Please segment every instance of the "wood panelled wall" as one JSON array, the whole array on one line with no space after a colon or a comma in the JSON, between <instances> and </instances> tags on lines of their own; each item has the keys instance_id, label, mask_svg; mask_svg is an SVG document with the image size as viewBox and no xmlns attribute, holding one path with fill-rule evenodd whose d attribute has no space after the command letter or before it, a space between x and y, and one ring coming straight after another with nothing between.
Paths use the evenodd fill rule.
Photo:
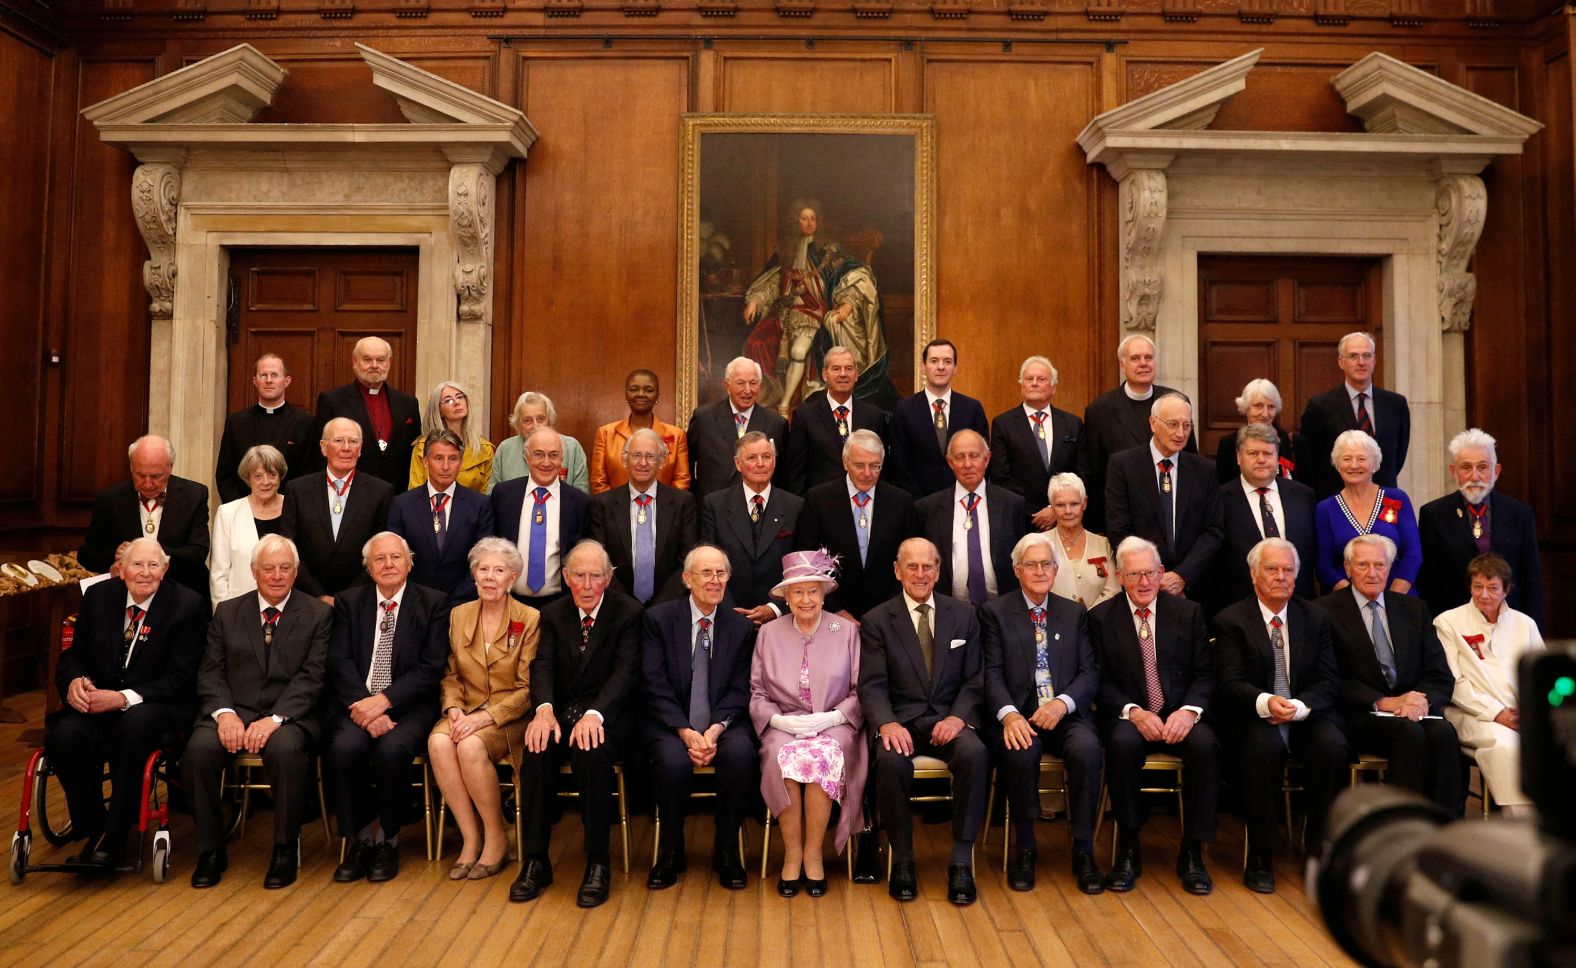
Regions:
<instances>
[{"instance_id":1,"label":"wood panelled wall","mask_svg":"<svg viewBox=\"0 0 1576 968\"><path fill-rule=\"evenodd\" d=\"M1556 446L1554 415L1576 401L1576 293L1568 258L1576 246L1569 14L1477 32L1439 24L1407 31L1369 20L1339 30L1229 23L1167 24L1153 16L1114 23L996 28L1017 41L985 43L908 18L899 26L820 13L729 39L719 22L696 17L546 21L519 11L499 20L400 21L376 12L347 25L299 14L255 24L230 15L187 24L141 14L115 27L85 17L55 46L8 22L0 0L0 103L7 104L0 141L0 260L7 282L0 290L0 380L23 405L12 460L0 464L0 530L81 528L94 490L124 474L123 445L145 427L149 342L141 247L127 200L132 158L102 145L77 112L84 106L245 39L291 71L276 100L258 121L399 121L392 98L374 88L352 42L362 41L521 108L543 135L527 162L504 173L497 204L493 436L518 391L533 387L555 397L564 429L587 443L596 424L622 415L621 376L637 365L661 374L670 418L676 345L679 119L684 112L921 112L936 116L939 149L936 289L939 331L961 343L960 385L995 412L1012 404L1017 363L1030 352L1048 353L1062 370L1059 404L1076 412L1115 380L1117 242L1116 186L1102 169L1086 166L1074 138L1092 115L1259 45L1267 48L1246 89L1223 108L1214 127L1359 131L1328 82L1335 73L1377 48L1547 123L1522 157L1502 160L1488 171L1489 217L1474 265L1480 283L1469 347L1467 401L1475 421L1500 437L1505 490L1534 500L1556 561L1575 546L1576 448ZM177 467L205 480L210 468ZM1074 42L1038 43L1059 33Z\"/></svg>"}]
</instances>

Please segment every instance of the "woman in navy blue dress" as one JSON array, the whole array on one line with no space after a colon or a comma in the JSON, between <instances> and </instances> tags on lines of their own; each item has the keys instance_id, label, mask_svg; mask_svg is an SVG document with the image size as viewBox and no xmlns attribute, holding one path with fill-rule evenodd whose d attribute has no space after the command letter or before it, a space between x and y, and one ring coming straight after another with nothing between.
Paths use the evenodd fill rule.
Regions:
<instances>
[{"instance_id":1,"label":"woman in navy blue dress","mask_svg":"<svg viewBox=\"0 0 1576 968\"><path fill-rule=\"evenodd\" d=\"M1398 553L1391 571L1390 591L1410 595L1422 562L1419 532L1415 512L1408 496L1401 489L1377 486L1372 477L1381 465L1382 455L1376 441L1361 430L1348 430L1337 437L1330 459L1344 481L1341 491L1316 505L1316 564L1319 583L1327 593L1347 586L1343 553L1348 542L1357 535L1372 533L1386 536L1396 544Z\"/></svg>"}]
</instances>

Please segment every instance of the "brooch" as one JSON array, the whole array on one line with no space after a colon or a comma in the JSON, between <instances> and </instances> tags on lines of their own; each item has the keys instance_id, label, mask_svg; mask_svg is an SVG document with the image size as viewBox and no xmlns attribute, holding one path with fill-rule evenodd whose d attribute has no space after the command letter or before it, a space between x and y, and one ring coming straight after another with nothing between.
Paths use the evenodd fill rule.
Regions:
<instances>
[{"instance_id":1,"label":"brooch","mask_svg":"<svg viewBox=\"0 0 1576 968\"><path fill-rule=\"evenodd\" d=\"M523 632L524 627L524 623L520 621L509 622L507 637L507 648L513 649L518 643Z\"/></svg>"},{"instance_id":2,"label":"brooch","mask_svg":"<svg viewBox=\"0 0 1576 968\"><path fill-rule=\"evenodd\" d=\"M1480 647L1484 640L1483 634L1476 634L1474 635L1464 635L1463 638L1465 642L1472 650L1476 656L1480 661L1486 660Z\"/></svg>"},{"instance_id":3,"label":"brooch","mask_svg":"<svg viewBox=\"0 0 1576 968\"><path fill-rule=\"evenodd\" d=\"M841 623L835 621L830 624L829 629L833 632L839 632L841 629Z\"/></svg>"},{"instance_id":4,"label":"brooch","mask_svg":"<svg viewBox=\"0 0 1576 968\"><path fill-rule=\"evenodd\" d=\"M1100 578L1108 578L1105 566L1108 557L1101 557L1091 558L1087 559L1087 563L1095 567Z\"/></svg>"},{"instance_id":5,"label":"brooch","mask_svg":"<svg viewBox=\"0 0 1576 968\"><path fill-rule=\"evenodd\" d=\"M1401 510L1401 504L1398 500L1387 498L1382 503L1381 520L1388 524L1393 525L1397 523L1399 514Z\"/></svg>"}]
</instances>

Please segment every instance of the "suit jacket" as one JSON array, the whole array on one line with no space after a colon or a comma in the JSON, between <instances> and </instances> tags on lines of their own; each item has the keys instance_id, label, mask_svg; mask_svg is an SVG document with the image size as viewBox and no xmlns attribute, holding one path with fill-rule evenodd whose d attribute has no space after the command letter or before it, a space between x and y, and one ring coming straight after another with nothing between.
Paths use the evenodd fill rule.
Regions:
<instances>
[{"instance_id":1,"label":"suit jacket","mask_svg":"<svg viewBox=\"0 0 1576 968\"><path fill-rule=\"evenodd\" d=\"M532 703L531 664L540 646L539 611L509 596L505 601L508 626L500 630L492 648L488 649L482 641L485 633L479 600L464 603L451 610L448 660L439 689L439 711L456 708L468 714L485 708L508 743L510 760L517 772L525 749L523 741ZM519 626L518 637L509 636L509 627Z\"/></svg>"},{"instance_id":2,"label":"suit jacket","mask_svg":"<svg viewBox=\"0 0 1576 968\"><path fill-rule=\"evenodd\" d=\"M1470 596L1470 585L1465 568L1479 552L1471 535L1472 520L1464 499L1457 491L1428 503L1420 509L1419 528L1423 563L1417 579L1417 593L1436 615L1466 602ZM1541 624L1544 619L1544 592L1534 513L1529 504L1493 491L1487 499L1491 551L1503 557L1511 566L1512 578L1507 604Z\"/></svg>"},{"instance_id":3,"label":"suit jacket","mask_svg":"<svg viewBox=\"0 0 1576 968\"><path fill-rule=\"evenodd\" d=\"M505 482L496 486L491 495L492 514L495 534L517 544L520 537L520 526L528 493L537 486L532 478L528 476ZM559 489L559 498L563 503L558 516L559 532L558 543L560 562L578 542L589 534L592 498L573 487L561 482Z\"/></svg>"},{"instance_id":4,"label":"suit jacket","mask_svg":"<svg viewBox=\"0 0 1576 968\"><path fill-rule=\"evenodd\" d=\"M794 543L796 551L824 548L840 558L838 588L829 594L825 607L829 611L847 611L856 618L897 593L899 584L893 569L900 543L915 533L916 523L911 499L906 491L878 481L870 521L866 562L860 560L855 520L845 478L816 486L807 494Z\"/></svg>"},{"instance_id":5,"label":"suit jacket","mask_svg":"<svg viewBox=\"0 0 1576 968\"><path fill-rule=\"evenodd\" d=\"M1084 483L1088 494L1089 505L1085 515L1085 527L1097 533L1109 533L1105 515L1105 486L1108 464L1112 456L1126 449L1146 444L1153 436L1147 417L1149 403L1167 394L1179 391L1154 383L1151 396L1142 411L1134 407L1121 385L1095 398L1087 407L1084 415L1082 444L1079 452L1077 472ZM1197 453L1196 438L1190 438L1185 451Z\"/></svg>"},{"instance_id":6,"label":"suit jacket","mask_svg":"<svg viewBox=\"0 0 1576 968\"><path fill-rule=\"evenodd\" d=\"M1216 687L1215 655L1210 645L1203 610L1196 602L1160 593L1151 606L1151 628L1155 639L1156 663L1163 698L1159 715L1163 719L1182 706L1194 706L1207 712ZM1127 594L1119 594L1089 611L1089 625L1100 662L1099 710L1101 723L1109 726L1129 703L1146 709L1149 696L1140 647Z\"/></svg>"},{"instance_id":7,"label":"suit jacket","mask_svg":"<svg viewBox=\"0 0 1576 968\"><path fill-rule=\"evenodd\" d=\"M120 579L108 579L85 592L78 614L72 646L60 653L55 675L56 690L64 697L72 680L85 675L100 689L134 690L147 702L159 702L195 714L197 671L202 655L208 610L205 598L172 581L161 582L139 622L139 633L126 666L121 665L126 615L127 585Z\"/></svg>"},{"instance_id":8,"label":"suit jacket","mask_svg":"<svg viewBox=\"0 0 1576 968\"><path fill-rule=\"evenodd\" d=\"M1163 566L1184 578L1189 596L1196 599L1203 591L1199 584L1209 570L1221 543L1220 495L1213 462L1195 453L1179 452L1171 474L1175 498L1174 543L1166 541L1160 515L1162 495L1156 482L1156 472L1147 443L1112 456L1106 481L1107 536L1114 551L1128 535L1137 535L1155 543L1160 549Z\"/></svg>"},{"instance_id":9,"label":"suit jacket","mask_svg":"<svg viewBox=\"0 0 1576 968\"><path fill-rule=\"evenodd\" d=\"M1332 615L1341 679L1338 696L1346 714L1354 718L1369 714L1377 700L1415 690L1427 696L1430 714L1438 715L1450 703L1456 681L1433 627L1432 614L1419 598L1387 591L1383 593L1387 630L1395 657L1396 683L1392 688L1385 680L1369 630L1369 611L1359 607L1352 588L1344 588L1315 601Z\"/></svg>"},{"instance_id":10,"label":"suit jacket","mask_svg":"<svg viewBox=\"0 0 1576 968\"><path fill-rule=\"evenodd\" d=\"M1274 663L1269 636L1255 596L1226 607L1215 618L1215 657L1218 680L1217 697L1222 711L1244 720L1259 720L1255 704L1260 693L1273 693ZM1327 611L1295 596L1287 605L1286 633L1290 660L1288 675L1291 698L1300 700L1310 709L1310 716L1333 715L1339 688L1339 669L1332 620Z\"/></svg>"},{"instance_id":11,"label":"suit jacket","mask_svg":"<svg viewBox=\"0 0 1576 968\"><path fill-rule=\"evenodd\" d=\"M602 714L609 728L622 721L628 703L636 697L640 679L642 606L633 598L610 587L604 595L584 650L582 646L582 627L578 608L570 596L565 596L543 607L540 618L540 643L531 667L532 705L553 704L555 716L571 727L590 708Z\"/></svg>"},{"instance_id":12,"label":"suit jacket","mask_svg":"<svg viewBox=\"0 0 1576 968\"><path fill-rule=\"evenodd\" d=\"M209 531L208 488L193 481L172 475L166 487L165 502L155 538L170 557L169 577L200 595L208 594L207 560L210 544ZM114 563L116 550L122 542L146 537L139 513L139 496L129 479L98 491L83 544L78 553L79 563L95 572L108 572Z\"/></svg>"},{"instance_id":13,"label":"suit jacket","mask_svg":"<svg viewBox=\"0 0 1576 968\"><path fill-rule=\"evenodd\" d=\"M438 690L449 656L449 599L445 593L408 580L395 615L391 684L382 692L393 705L387 714L396 722L411 716L433 721L438 717ZM364 585L344 590L335 600L327 663L328 680L327 701L334 714L347 717L346 707L371 695L366 687L381 619L376 585Z\"/></svg>"},{"instance_id":14,"label":"suit jacket","mask_svg":"<svg viewBox=\"0 0 1576 968\"><path fill-rule=\"evenodd\" d=\"M358 467L361 472L375 476L388 483L397 494L409 488L410 464L414 443L421 434L420 406L416 398L384 384L382 392L387 394L392 422L391 438L386 450L380 449L368 412L355 380L347 384L321 392L317 400L313 438L318 439L329 420L342 417L356 421L361 428L363 445ZM322 469L325 465L320 450L314 460L313 469Z\"/></svg>"},{"instance_id":15,"label":"suit jacket","mask_svg":"<svg viewBox=\"0 0 1576 968\"><path fill-rule=\"evenodd\" d=\"M333 530L325 475L317 474L295 480L287 484L279 533L295 541L301 559L296 588L313 596L334 595L355 584L365 584L371 580L362 562L362 549L366 541L384 529L394 491L388 483L376 477L358 472L346 495L340 528L336 538Z\"/></svg>"},{"instance_id":16,"label":"suit jacket","mask_svg":"<svg viewBox=\"0 0 1576 968\"><path fill-rule=\"evenodd\" d=\"M990 601L979 610L983 657L984 718L994 720L998 711L1009 705L1027 717L1040 707L1035 680L1037 645L1028 603L1022 594L1015 591ZM1088 614L1075 602L1050 593L1046 598L1046 643L1052 687L1056 696L1068 695L1074 703L1073 716L1091 717L1102 676L1099 659L1093 645Z\"/></svg>"},{"instance_id":17,"label":"suit jacket","mask_svg":"<svg viewBox=\"0 0 1576 968\"><path fill-rule=\"evenodd\" d=\"M1300 420L1298 438L1298 467L1307 469L1300 477L1313 486L1318 497L1322 499L1338 492L1342 486L1341 478L1329 459L1335 440L1344 431L1358 428L1355 412L1344 384L1310 398ZM1395 487L1407 456L1410 434L1410 413L1407 399L1400 394L1375 386L1370 391L1370 411L1382 457L1381 466L1373 476L1375 482L1385 487Z\"/></svg>"},{"instance_id":18,"label":"suit jacket","mask_svg":"<svg viewBox=\"0 0 1576 968\"><path fill-rule=\"evenodd\" d=\"M271 646L264 643L259 596L255 594L239 596L218 605L211 623L198 679L199 723L221 708L232 708L246 726L264 716L275 715L297 722L315 738L319 729L314 713L324 685L326 661L333 622L333 608L297 588L291 592L277 620Z\"/></svg>"},{"instance_id":19,"label":"suit jacket","mask_svg":"<svg viewBox=\"0 0 1576 968\"><path fill-rule=\"evenodd\" d=\"M888 476L915 496L923 496L951 487L954 476L937 439L934 419L925 393L921 390L899 401L892 413L892 431L893 445L888 456L896 465ZM972 429L988 441L990 433L985 411L979 401L953 389L946 417L948 439L960 430Z\"/></svg>"},{"instance_id":20,"label":"suit jacket","mask_svg":"<svg viewBox=\"0 0 1576 968\"><path fill-rule=\"evenodd\" d=\"M1048 505L1047 488L1051 477L1060 473L1077 471L1077 462L1082 443L1083 423L1081 419L1061 409L1048 407L1050 415L1045 427L1050 456L1049 468L1041 459L1037 433L1022 406L1018 405L992 419L990 439L991 459L988 471L991 483L1011 490L1024 498L1027 513L1032 515Z\"/></svg>"},{"instance_id":21,"label":"suit jacket","mask_svg":"<svg viewBox=\"0 0 1576 968\"><path fill-rule=\"evenodd\" d=\"M1212 592L1207 603L1213 613L1254 593L1245 558L1248 551L1262 539L1259 508L1243 493L1240 475L1220 486L1218 492L1222 523L1220 548L1216 557L1216 567L1211 575ZM1295 545L1302 564L1295 584L1295 595L1311 600L1315 593L1316 558L1314 512L1316 500L1311 487L1282 478L1277 483L1284 521L1281 536Z\"/></svg>"},{"instance_id":22,"label":"suit jacket","mask_svg":"<svg viewBox=\"0 0 1576 968\"><path fill-rule=\"evenodd\" d=\"M704 496L724 487L739 484L741 479L734 464L733 455L738 435L730 400L725 399L695 409L685 432L692 470L690 490L697 495ZM757 402L752 409L745 432L758 431L765 433L773 442L776 455L784 455L787 449L788 426L786 419ZM780 478L784 473L780 463L778 474Z\"/></svg>"},{"instance_id":23,"label":"suit jacket","mask_svg":"<svg viewBox=\"0 0 1576 968\"><path fill-rule=\"evenodd\" d=\"M468 562L469 551L477 541L494 533L493 510L488 497L467 487L457 485L448 506L443 550L438 549L432 525L433 516L427 488L424 484L394 496L389 506L386 528L405 538L414 555L410 582L444 592L452 605L473 599L476 593Z\"/></svg>"},{"instance_id":24,"label":"suit jacket","mask_svg":"<svg viewBox=\"0 0 1576 968\"><path fill-rule=\"evenodd\" d=\"M655 494L654 573L652 602L686 594L681 578L684 555L697 544L698 528L695 497L690 493L657 481ZM591 504L589 536L605 545L614 565L614 581L621 590L630 595L634 593L635 557L631 534L631 493L627 484L593 496Z\"/></svg>"},{"instance_id":25,"label":"suit jacket","mask_svg":"<svg viewBox=\"0 0 1576 968\"><path fill-rule=\"evenodd\" d=\"M741 486L714 492L703 498L700 515L700 542L715 545L723 550L728 557L731 573L728 588L729 604L751 609L770 600L785 608L781 599L773 599L772 589L782 578L782 559L795 548L796 532L804 505L803 498L773 486L764 507L758 531L750 518Z\"/></svg>"},{"instance_id":26,"label":"suit jacket","mask_svg":"<svg viewBox=\"0 0 1576 968\"><path fill-rule=\"evenodd\" d=\"M256 583L250 569L251 554L259 539L256 523L248 498L241 498L220 506L215 513L213 524L209 574L209 590L212 604L255 589Z\"/></svg>"},{"instance_id":27,"label":"suit jacket","mask_svg":"<svg viewBox=\"0 0 1576 968\"><path fill-rule=\"evenodd\" d=\"M238 472L239 463L251 447L266 444L279 450L287 464L287 480L309 473L321 458L313 431L313 413L287 402L270 414L257 403L227 416L222 435L216 465L215 477L222 504L250 495L250 483L241 479Z\"/></svg>"},{"instance_id":28,"label":"suit jacket","mask_svg":"<svg viewBox=\"0 0 1576 968\"><path fill-rule=\"evenodd\" d=\"M868 610L860 624L861 650L858 692L861 706L872 737L885 724L895 722L927 736L935 723L948 716L957 716L970 726L978 729L983 695L982 672L983 660L980 624L974 608L940 593L933 595L934 654L932 675L928 675L918 639L902 593Z\"/></svg>"},{"instance_id":29,"label":"suit jacket","mask_svg":"<svg viewBox=\"0 0 1576 968\"><path fill-rule=\"evenodd\" d=\"M839 434L836 417L824 390L812 394L794 411L789 431L784 481L795 494L806 494L811 487L843 476L842 448L846 439ZM890 413L869 402L856 399L852 401L850 431L867 430L877 433L887 447L888 459L892 458L893 445Z\"/></svg>"},{"instance_id":30,"label":"suit jacket","mask_svg":"<svg viewBox=\"0 0 1576 968\"><path fill-rule=\"evenodd\" d=\"M998 595L1004 596L1019 588L1018 578L1012 568L1011 555L1014 544L1031 529L1022 498L1008 489L985 483L983 487L990 534L990 548L981 550L989 555L995 575ZM922 498L914 504L914 511L919 535L930 540L940 550L941 566L938 587L943 593L950 593L953 586L952 546L954 517L963 513L963 507L953 499L954 489L950 488Z\"/></svg>"},{"instance_id":31,"label":"suit jacket","mask_svg":"<svg viewBox=\"0 0 1576 968\"><path fill-rule=\"evenodd\" d=\"M690 633L690 600L688 596L648 608L642 619L641 648L643 676L646 687L648 726L669 732L689 727L689 706L692 676L692 641ZM748 708L750 670L756 635L754 624L722 605L714 613L708 683L713 723L732 724L736 719L748 728L748 718L742 719Z\"/></svg>"}]
</instances>

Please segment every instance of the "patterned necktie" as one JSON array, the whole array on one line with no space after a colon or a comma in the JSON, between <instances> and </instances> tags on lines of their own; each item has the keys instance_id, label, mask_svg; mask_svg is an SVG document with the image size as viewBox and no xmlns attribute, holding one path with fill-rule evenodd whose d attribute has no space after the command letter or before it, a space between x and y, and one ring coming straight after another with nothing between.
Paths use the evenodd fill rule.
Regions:
<instances>
[{"instance_id":1,"label":"patterned necktie","mask_svg":"<svg viewBox=\"0 0 1576 968\"><path fill-rule=\"evenodd\" d=\"M1158 462L1160 498L1159 502L1161 522L1164 536L1168 549L1174 544L1174 528L1173 483L1171 473L1173 462L1170 458L1164 458Z\"/></svg>"},{"instance_id":2,"label":"patterned necktie","mask_svg":"<svg viewBox=\"0 0 1576 968\"><path fill-rule=\"evenodd\" d=\"M1282 631L1282 621L1278 615L1271 619L1271 644L1274 662L1273 681L1273 691L1276 696L1289 700L1291 696L1290 690L1285 638ZM1289 749L1289 723L1282 723L1277 727L1283 742Z\"/></svg>"},{"instance_id":3,"label":"patterned necktie","mask_svg":"<svg viewBox=\"0 0 1576 968\"><path fill-rule=\"evenodd\" d=\"M127 607L128 624L124 632L123 643L119 658L119 668L124 669L128 664L132 646L139 632L140 624L140 618L145 614L144 610L134 604Z\"/></svg>"},{"instance_id":4,"label":"patterned necktie","mask_svg":"<svg viewBox=\"0 0 1576 968\"><path fill-rule=\"evenodd\" d=\"M946 400L938 399L933 403L934 421L938 446L942 453L946 453L948 437L947 428L947 420L945 412Z\"/></svg>"},{"instance_id":5,"label":"patterned necktie","mask_svg":"<svg viewBox=\"0 0 1576 968\"><path fill-rule=\"evenodd\" d=\"M437 549L442 552L446 538L446 516L444 512L450 496L445 493L432 495L433 528Z\"/></svg>"},{"instance_id":6,"label":"patterned necktie","mask_svg":"<svg viewBox=\"0 0 1576 968\"><path fill-rule=\"evenodd\" d=\"M928 679L934 676L934 658L933 654L935 646L934 632L928 617L931 607L928 603L921 603L914 607L919 616L916 628L917 636Z\"/></svg>"},{"instance_id":7,"label":"patterned necktie","mask_svg":"<svg viewBox=\"0 0 1576 968\"><path fill-rule=\"evenodd\" d=\"M862 565L866 562L869 540L869 516L865 509L869 505L871 498L867 491L858 491L852 498L855 508L856 535L860 559Z\"/></svg>"},{"instance_id":8,"label":"patterned necktie","mask_svg":"<svg viewBox=\"0 0 1576 968\"><path fill-rule=\"evenodd\" d=\"M1397 673L1393 648L1386 629L1382 610L1378 601L1371 601L1366 605L1370 612L1370 631L1377 658L1388 686L1394 688L1396 683Z\"/></svg>"},{"instance_id":9,"label":"patterned necktie","mask_svg":"<svg viewBox=\"0 0 1576 968\"><path fill-rule=\"evenodd\" d=\"M748 416L742 413L734 413L734 419L736 426L736 437L742 437L746 432L748 420Z\"/></svg>"},{"instance_id":10,"label":"patterned necktie","mask_svg":"<svg viewBox=\"0 0 1576 968\"><path fill-rule=\"evenodd\" d=\"M1372 436L1373 432L1373 427L1371 419L1366 403L1368 396L1367 392L1360 392L1357 396L1357 405L1356 416L1358 429Z\"/></svg>"},{"instance_id":11,"label":"patterned necktie","mask_svg":"<svg viewBox=\"0 0 1576 968\"><path fill-rule=\"evenodd\" d=\"M644 603L651 599L654 589L654 571L655 565L653 516L646 511L653 501L650 494L639 494L634 499L639 509L636 520L633 592L634 597Z\"/></svg>"},{"instance_id":12,"label":"patterned necktie","mask_svg":"<svg viewBox=\"0 0 1576 968\"><path fill-rule=\"evenodd\" d=\"M847 417L849 411L847 406L840 405L835 408L838 430L840 436L846 438L850 431L847 421Z\"/></svg>"},{"instance_id":13,"label":"patterned necktie","mask_svg":"<svg viewBox=\"0 0 1576 968\"><path fill-rule=\"evenodd\" d=\"M1030 614L1034 629L1036 661L1035 672L1036 698L1039 704L1043 705L1055 698L1054 686L1050 672L1048 646L1046 631L1046 610L1042 607L1030 607Z\"/></svg>"},{"instance_id":14,"label":"patterned necktie","mask_svg":"<svg viewBox=\"0 0 1576 968\"><path fill-rule=\"evenodd\" d=\"M1259 496L1259 510L1262 522L1263 536L1267 538L1281 537L1273 512L1273 508L1267 497L1268 487L1256 487L1256 492Z\"/></svg>"},{"instance_id":15,"label":"patterned necktie","mask_svg":"<svg viewBox=\"0 0 1576 968\"><path fill-rule=\"evenodd\" d=\"M984 605L987 598L987 588L977 509L980 499L979 495L971 492L960 502L964 507L966 515L965 528L967 539L967 560L968 572L966 585L969 602L976 607Z\"/></svg>"},{"instance_id":16,"label":"patterned necktie","mask_svg":"<svg viewBox=\"0 0 1576 968\"><path fill-rule=\"evenodd\" d=\"M583 655L588 648L590 635L595 622L595 618L588 614L582 617L581 624L581 639L580 651Z\"/></svg>"},{"instance_id":17,"label":"patterned necktie","mask_svg":"<svg viewBox=\"0 0 1576 968\"><path fill-rule=\"evenodd\" d=\"M709 618L702 617L699 621L699 629L692 655L692 672L689 708L690 727L703 733L711 724L711 711L709 695L709 663L712 642L710 630L712 623Z\"/></svg>"},{"instance_id":18,"label":"patterned necktie","mask_svg":"<svg viewBox=\"0 0 1576 968\"><path fill-rule=\"evenodd\" d=\"M1048 415L1042 410L1030 415L1036 431L1035 439L1043 465L1048 469L1050 464L1049 447L1044 423Z\"/></svg>"},{"instance_id":19,"label":"patterned necktie","mask_svg":"<svg viewBox=\"0 0 1576 968\"><path fill-rule=\"evenodd\" d=\"M752 522L758 524L762 518L764 510L764 499L761 495L757 494L751 498L751 506L750 515Z\"/></svg>"},{"instance_id":20,"label":"patterned necktie","mask_svg":"<svg viewBox=\"0 0 1576 968\"><path fill-rule=\"evenodd\" d=\"M1468 504L1467 509L1472 521L1471 533L1478 554L1488 554L1491 550L1492 544L1490 532L1491 516L1489 502L1485 501L1477 505Z\"/></svg>"},{"instance_id":21,"label":"patterned necktie","mask_svg":"<svg viewBox=\"0 0 1576 968\"><path fill-rule=\"evenodd\" d=\"M271 647L280 611L277 607L269 606L263 610L264 621L263 628L264 645Z\"/></svg>"},{"instance_id":22,"label":"patterned necktie","mask_svg":"<svg viewBox=\"0 0 1576 968\"><path fill-rule=\"evenodd\" d=\"M529 556L526 581L528 588L534 593L539 593L546 583L546 503L551 493L546 487L538 486L533 491L534 500L529 535Z\"/></svg>"},{"instance_id":23,"label":"patterned necktie","mask_svg":"<svg viewBox=\"0 0 1576 968\"><path fill-rule=\"evenodd\" d=\"M1145 707L1149 712L1158 715L1164 704L1164 693L1158 672L1157 651L1152 628L1149 622L1150 609L1142 607L1135 611L1139 619L1139 642L1144 671L1147 699Z\"/></svg>"},{"instance_id":24,"label":"patterned necktie","mask_svg":"<svg viewBox=\"0 0 1576 968\"><path fill-rule=\"evenodd\" d=\"M387 689L392 681L392 667L396 601L380 602L383 614L378 627L378 635L372 659L368 687L369 693L376 694Z\"/></svg>"}]
</instances>

